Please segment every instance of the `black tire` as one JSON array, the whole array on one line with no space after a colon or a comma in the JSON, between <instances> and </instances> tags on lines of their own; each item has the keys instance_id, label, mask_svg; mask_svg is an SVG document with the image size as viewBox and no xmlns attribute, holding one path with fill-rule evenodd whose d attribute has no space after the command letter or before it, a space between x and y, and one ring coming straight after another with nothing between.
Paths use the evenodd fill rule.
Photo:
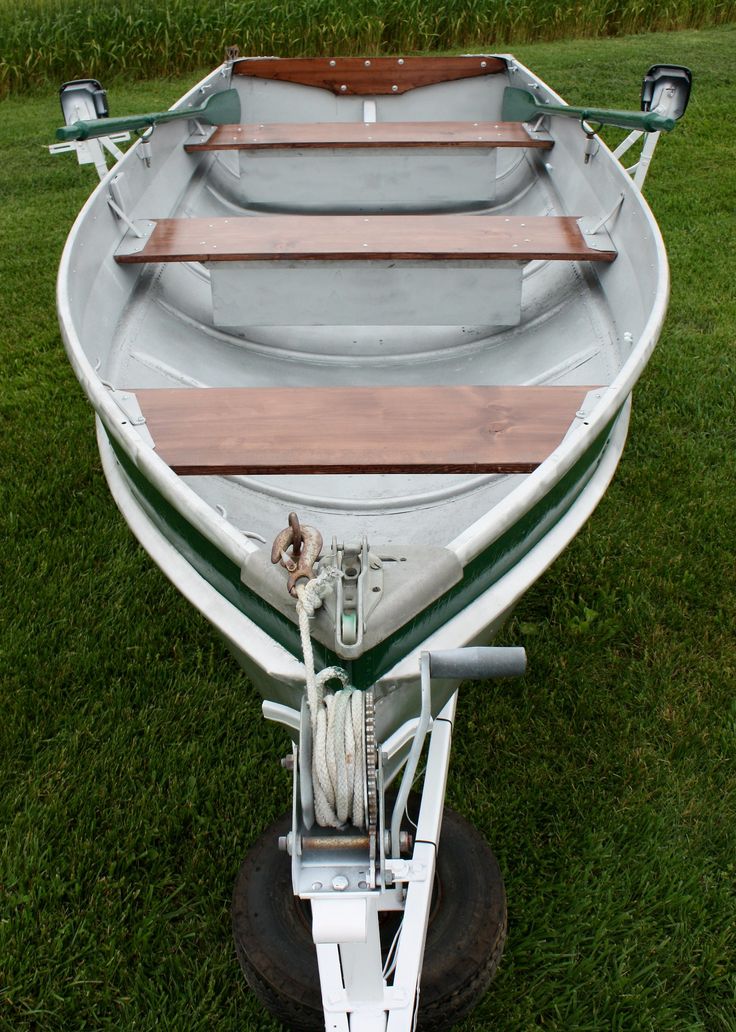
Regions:
<instances>
[{"instance_id":1,"label":"black tire","mask_svg":"<svg viewBox=\"0 0 736 1032\"><path fill-rule=\"evenodd\" d=\"M450 1028L466 1016L488 989L503 952L507 926L506 896L499 866L488 845L472 825L448 807L444 813L431 913L422 972L418 1027L421 1032L437 1032ZM290 858L277 850L277 837L290 831L291 817L287 814L263 833L245 859L236 880L233 897L232 921L236 952L248 985L264 1006L285 1025L296 1032L324 1032L316 954L312 939L309 906L292 895ZM381 929L384 956L396 928L395 916L390 914Z\"/></svg>"}]
</instances>

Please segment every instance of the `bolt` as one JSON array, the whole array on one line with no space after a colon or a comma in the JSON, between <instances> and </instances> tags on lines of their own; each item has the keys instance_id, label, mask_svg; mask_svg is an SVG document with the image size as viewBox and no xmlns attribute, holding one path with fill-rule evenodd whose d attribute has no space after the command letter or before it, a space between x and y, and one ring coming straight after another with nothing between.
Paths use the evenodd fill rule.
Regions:
<instances>
[{"instance_id":1,"label":"bolt","mask_svg":"<svg viewBox=\"0 0 736 1032\"><path fill-rule=\"evenodd\" d=\"M294 771L294 754L292 753L281 758L280 763L283 768L289 771Z\"/></svg>"},{"instance_id":2,"label":"bolt","mask_svg":"<svg viewBox=\"0 0 736 1032\"><path fill-rule=\"evenodd\" d=\"M286 852L288 851L288 836L279 836L278 841L278 847L279 851Z\"/></svg>"},{"instance_id":3,"label":"bolt","mask_svg":"<svg viewBox=\"0 0 736 1032\"><path fill-rule=\"evenodd\" d=\"M347 877L343 875L336 875L332 881L332 888L336 891L341 892L346 890L349 886L349 881Z\"/></svg>"},{"instance_id":4,"label":"bolt","mask_svg":"<svg viewBox=\"0 0 736 1032\"><path fill-rule=\"evenodd\" d=\"M407 852L411 850L413 843L413 837L408 831L400 831L399 846L401 852Z\"/></svg>"}]
</instances>

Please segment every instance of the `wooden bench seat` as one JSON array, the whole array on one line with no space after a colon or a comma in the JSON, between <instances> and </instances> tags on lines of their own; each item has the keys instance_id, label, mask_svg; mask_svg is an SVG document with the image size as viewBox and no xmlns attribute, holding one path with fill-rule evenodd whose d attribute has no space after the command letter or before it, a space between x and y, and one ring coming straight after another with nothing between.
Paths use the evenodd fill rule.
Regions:
<instances>
[{"instance_id":1,"label":"wooden bench seat","mask_svg":"<svg viewBox=\"0 0 736 1032\"><path fill-rule=\"evenodd\" d=\"M119 263L202 262L210 265L213 324L221 327L330 325L335 326L403 325L504 326L517 325L521 316L522 264L531 260L611 262L617 254L603 233L600 248L590 246L574 217L522 217L455 215L300 216L260 215L225 218L164 219L144 226L151 232L146 240L127 235L114 256Z\"/></svg>"},{"instance_id":2,"label":"wooden bench seat","mask_svg":"<svg viewBox=\"0 0 736 1032\"><path fill-rule=\"evenodd\" d=\"M559 445L591 388L583 386L454 386L442 387L236 388L171 388L138 390L134 392L159 456L181 475L356 473L431 473L444 472L527 473L535 469Z\"/></svg>"},{"instance_id":3,"label":"wooden bench seat","mask_svg":"<svg viewBox=\"0 0 736 1032\"><path fill-rule=\"evenodd\" d=\"M238 204L256 210L318 212L407 212L472 211L493 207L500 192L505 202L512 187L500 147L549 147L551 142L518 127L497 129L498 122L485 121L499 109L508 66L507 59L485 55L458 56L274 58L250 58L234 61L232 71L249 125L238 134L227 127L208 138L191 136L186 149L221 151L209 167L224 194ZM284 124L297 114L314 120L313 126ZM526 169L521 167L517 176L523 188ZM284 155L284 147L297 151L297 155Z\"/></svg>"},{"instance_id":4,"label":"wooden bench seat","mask_svg":"<svg viewBox=\"0 0 736 1032\"><path fill-rule=\"evenodd\" d=\"M267 215L254 217L170 219L158 220L144 247L115 254L119 263L171 262L320 261L468 261L584 260L610 263L616 256L615 249L595 249L587 243L574 216L550 217L447 215L311 216Z\"/></svg>"},{"instance_id":5,"label":"wooden bench seat","mask_svg":"<svg viewBox=\"0 0 736 1032\"><path fill-rule=\"evenodd\" d=\"M185 145L186 152L234 150L297 149L422 148L526 148L549 149L554 145L552 139L532 138L520 123L484 121L483 122L359 122L291 123L224 125L215 128L213 133L203 142L193 140Z\"/></svg>"}]
</instances>

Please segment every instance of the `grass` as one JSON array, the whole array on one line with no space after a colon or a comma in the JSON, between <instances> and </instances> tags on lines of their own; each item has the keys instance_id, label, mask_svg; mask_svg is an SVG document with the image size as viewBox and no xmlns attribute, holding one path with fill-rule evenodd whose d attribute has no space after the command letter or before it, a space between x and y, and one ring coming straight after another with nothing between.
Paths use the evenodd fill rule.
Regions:
<instances>
[{"instance_id":1,"label":"grass","mask_svg":"<svg viewBox=\"0 0 736 1032\"><path fill-rule=\"evenodd\" d=\"M82 74L108 80L121 76L138 79L183 74L203 64L214 65L221 60L225 47L236 42L244 53L293 55L402 53L453 48L498 49L522 42L705 27L736 20L736 0L555 0L491 0L282 0L277 4L260 3L255 0L225 0L219 4L203 0L122 0L116 3L93 0L27 0L22 5L0 0L0 97L36 86L52 86Z\"/></svg>"},{"instance_id":2,"label":"grass","mask_svg":"<svg viewBox=\"0 0 736 1032\"><path fill-rule=\"evenodd\" d=\"M519 46L516 51L571 100L620 107L634 103L642 71L653 61L685 62L695 73L689 113L673 135L662 140L646 188L669 248L673 285L670 313L658 350L636 393L630 442L617 478L589 525L521 604L504 640L526 644L531 668L524 682L466 686L462 692L448 797L492 842L505 872L510 909L510 939L495 986L460 1031L549 1029L567 1032L733 1032L736 1028L736 626L734 268L730 248L736 187L730 130L736 31L724 29L622 39ZM259 701L208 627L172 589L130 537L107 492L95 450L91 415L64 357L53 309L54 275L66 232L94 178L69 157L50 158L43 149L59 120L57 96L50 94L2 103L0 348L3 368L1 459L2 587L0 770L0 1029L45 1032L81 1029L276 1030L243 985L229 940L229 896L239 862L262 828L288 806L289 782L277 763L286 737L260 718ZM122 85L111 94L114 113L163 108L184 90L186 79Z\"/></svg>"}]
</instances>

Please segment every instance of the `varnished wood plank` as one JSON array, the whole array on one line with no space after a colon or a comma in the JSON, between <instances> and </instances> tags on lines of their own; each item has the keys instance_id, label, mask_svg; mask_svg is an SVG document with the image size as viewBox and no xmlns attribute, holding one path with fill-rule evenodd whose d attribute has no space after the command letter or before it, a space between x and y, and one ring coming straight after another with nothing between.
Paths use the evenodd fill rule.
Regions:
<instances>
[{"instance_id":1,"label":"varnished wood plank","mask_svg":"<svg viewBox=\"0 0 736 1032\"><path fill-rule=\"evenodd\" d=\"M583 260L611 262L617 253L589 248L573 216L555 217L452 215L303 216L291 215L261 215L252 217L160 219L144 248L137 253L116 255L118 263L198 261L308 260Z\"/></svg>"},{"instance_id":2,"label":"varnished wood plank","mask_svg":"<svg viewBox=\"0 0 736 1032\"><path fill-rule=\"evenodd\" d=\"M366 95L401 94L417 87L504 72L507 66L502 59L479 56L460 56L456 57L288 58L256 58L240 60L233 65L233 74L287 82L326 89L338 95Z\"/></svg>"},{"instance_id":3,"label":"varnished wood plank","mask_svg":"<svg viewBox=\"0 0 736 1032\"><path fill-rule=\"evenodd\" d=\"M135 393L160 457L180 475L272 473L530 472L540 464L563 439L590 387L449 386L445 387L247 388L174 388L139 390Z\"/></svg>"},{"instance_id":4,"label":"varnished wood plank","mask_svg":"<svg viewBox=\"0 0 736 1032\"><path fill-rule=\"evenodd\" d=\"M218 126L206 142L185 144L185 150L189 152L221 150L343 148L447 147L464 148L527 148L550 149L554 141L531 137L520 123L483 121L477 122L390 122L374 123L352 122L248 124Z\"/></svg>"}]
</instances>

